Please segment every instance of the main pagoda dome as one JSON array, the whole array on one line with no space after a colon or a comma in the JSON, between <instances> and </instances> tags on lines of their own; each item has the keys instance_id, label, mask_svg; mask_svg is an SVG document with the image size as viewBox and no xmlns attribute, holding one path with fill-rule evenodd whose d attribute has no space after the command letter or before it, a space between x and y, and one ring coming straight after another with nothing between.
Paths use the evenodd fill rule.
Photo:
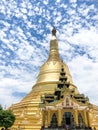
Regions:
<instances>
[{"instance_id":1,"label":"main pagoda dome","mask_svg":"<svg viewBox=\"0 0 98 130\"><path fill-rule=\"evenodd\" d=\"M58 41L56 37L56 30L57 29L53 28L52 33L52 38L50 42L50 52L48 60L41 66L39 75L38 76L36 84L42 84L40 83L44 84L42 83L46 84L48 83L53 84L53 87L55 82L57 84L59 82L59 78L62 65L63 66L65 71L68 78L68 82L69 80L71 87L69 88L74 88L77 94L78 92L78 90L77 90L75 85L73 85L72 77L71 77L68 66L64 63L63 62L60 57L58 47Z\"/></svg>"},{"instance_id":2,"label":"main pagoda dome","mask_svg":"<svg viewBox=\"0 0 98 130\"><path fill-rule=\"evenodd\" d=\"M91 121L90 120L89 111L93 110L93 105L89 103L89 99L82 94L80 94L77 88L73 83L72 78L70 74L68 66L62 61L59 55L58 46L58 41L56 37L56 30L57 29L53 28L52 33L52 38L50 42L50 52L49 57L45 63L41 66L40 71L38 75L36 83L32 88L31 92L24 97L19 103L15 104L10 107L13 111L16 116L16 120L12 128L12 129L16 129L21 128L24 130L38 130L43 129L49 128L47 129L54 127L54 128L65 127L65 123L71 127L80 125L79 124L79 123L85 126L86 127L92 127ZM79 121L83 119L82 123ZM98 109L96 106L95 109ZM70 122L73 121L72 123Z\"/></svg>"}]
</instances>

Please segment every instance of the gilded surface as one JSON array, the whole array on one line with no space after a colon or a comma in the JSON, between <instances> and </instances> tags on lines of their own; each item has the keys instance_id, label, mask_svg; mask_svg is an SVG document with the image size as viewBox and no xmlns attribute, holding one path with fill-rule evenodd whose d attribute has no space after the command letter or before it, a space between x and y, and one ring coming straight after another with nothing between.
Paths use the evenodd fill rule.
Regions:
<instances>
[{"instance_id":1,"label":"gilded surface","mask_svg":"<svg viewBox=\"0 0 98 130\"><path fill-rule=\"evenodd\" d=\"M48 60L42 66L39 73L36 84L32 87L32 91L18 103L11 106L11 108L15 114L16 116L16 120L12 128L13 129L17 129L19 125L22 129L27 130L40 130L43 125L47 128L50 124L53 113L55 112L57 116L59 126L60 124L61 126L62 117L64 112L71 112L73 115L76 123L78 126L78 113L81 113L85 122L86 125L89 126L98 128L98 107L88 104L88 103L83 106L83 104L76 101L77 100L71 99L71 100L76 106L73 107L73 109L70 109L70 107L66 109L62 109L63 107L64 106L59 107L58 104L62 104L66 98L66 94L67 95L73 91L74 91L74 95L80 95L80 94L77 88L73 83L72 78L69 71L68 66L64 63L62 62L59 56L58 47L58 42L54 35L53 41L52 39L50 42L50 54ZM57 88L59 81L61 69L62 65L63 66L69 83L69 90L64 92L64 98L63 99L58 101L58 103L53 103L49 106L50 105L46 102L45 106L47 106L47 110L46 107L40 107L39 103L40 104L42 102L41 97L44 98L44 95L47 94L53 94ZM90 109L89 107L90 105Z\"/></svg>"}]
</instances>

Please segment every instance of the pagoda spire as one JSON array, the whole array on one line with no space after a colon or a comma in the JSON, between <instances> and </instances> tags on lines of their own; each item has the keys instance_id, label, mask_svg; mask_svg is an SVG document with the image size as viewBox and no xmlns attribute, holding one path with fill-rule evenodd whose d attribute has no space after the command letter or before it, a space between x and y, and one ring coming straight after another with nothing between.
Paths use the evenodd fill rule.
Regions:
<instances>
[{"instance_id":1,"label":"pagoda spire","mask_svg":"<svg viewBox=\"0 0 98 130\"><path fill-rule=\"evenodd\" d=\"M50 42L50 54L48 60L49 61L61 61L60 56L59 58L58 45L58 40L56 38L56 29L57 28L53 27L52 32L52 38Z\"/></svg>"},{"instance_id":2,"label":"pagoda spire","mask_svg":"<svg viewBox=\"0 0 98 130\"><path fill-rule=\"evenodd\" d=\"M55 40L56 38L56 29L57 28L53 27L52 32L52 40Z\"/></svg>"},{"instance_id":3,"label":"pagoda spire","mask_svg":"<svg viewBox=\"0 0 98 130\"><path fill-rule=\"evenodd\" d=\"M54 26L52 30L52 35L55 36L56 36L56 28Z\"/></svg>"},{"instance_id":4,"label":"pagoda spire","mask_svg":"<svg viewBox=\"0 0 98 130\"><path fill-rule=\"evenodd\" d=\"M72 80L69 70L68 66L64 63L63 62L61 58L60 57L59 53L58 40L56 37L56 33L57 31L55 27L53 27L53 29L51 31L52 39L50 41L50 47L49 56L46 62L42 65L38 76L36 84L37 83L45 83L50 82L48 83L53 82L60 82L59 77L60 79L61 68L62 66L62 73L64 73L63 70L64 69L66 73L67 78L68 76L68 81L70 81L70 83L73 83ZM65 76L64 78L66 78Z\"/></svg>"}]
</instances>

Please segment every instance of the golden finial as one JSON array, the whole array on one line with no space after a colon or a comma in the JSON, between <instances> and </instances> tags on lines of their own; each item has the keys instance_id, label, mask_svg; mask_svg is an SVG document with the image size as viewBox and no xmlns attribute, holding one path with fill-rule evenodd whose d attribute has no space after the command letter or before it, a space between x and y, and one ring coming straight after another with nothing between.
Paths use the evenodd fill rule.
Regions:
<instances>
[{"instance_id":1,"label":"golden finial","mask_svg":"<svg viewBox=\"0 0 98 130\"><path fill-rule=\"evenodd\" d=\"M56 28L54 26L52 30L52 35L55 36L56 36Z\"/></svg>"}]
</instances>

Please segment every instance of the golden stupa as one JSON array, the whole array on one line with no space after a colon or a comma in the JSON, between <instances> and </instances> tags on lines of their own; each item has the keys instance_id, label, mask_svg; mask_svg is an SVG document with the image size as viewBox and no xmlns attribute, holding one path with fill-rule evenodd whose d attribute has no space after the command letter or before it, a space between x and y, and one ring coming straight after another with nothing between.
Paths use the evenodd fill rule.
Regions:
<instances>
[{"instance_id":1,"label":"golden stupa","mask_svg":"<svg viewBox=\"0 0 98 130\"><path fill-rule=\"evenodd\" d=\"M39 74L37 80L36 84L33 86L31 92L18 103L13 105L9 108L13 110L13 111L16 116L16 120L12 128L14 130L20 129L25 130L39 130L50 129L55 128L56 130L61 129L61 130L66 127L70 128L71 129L81 129L79 128L86 129L98 129L98 107L94 105L89 102L89 98L84 95L85 94L80 94L77 88L73 83L72 78L70 74L68 66L60 59L58 49L58 41L56 37L56 30L57 29L53 28L52 33L52 38L50 42L50 54L48 60L41 66Z\"/></svg>"}]
</instances>

